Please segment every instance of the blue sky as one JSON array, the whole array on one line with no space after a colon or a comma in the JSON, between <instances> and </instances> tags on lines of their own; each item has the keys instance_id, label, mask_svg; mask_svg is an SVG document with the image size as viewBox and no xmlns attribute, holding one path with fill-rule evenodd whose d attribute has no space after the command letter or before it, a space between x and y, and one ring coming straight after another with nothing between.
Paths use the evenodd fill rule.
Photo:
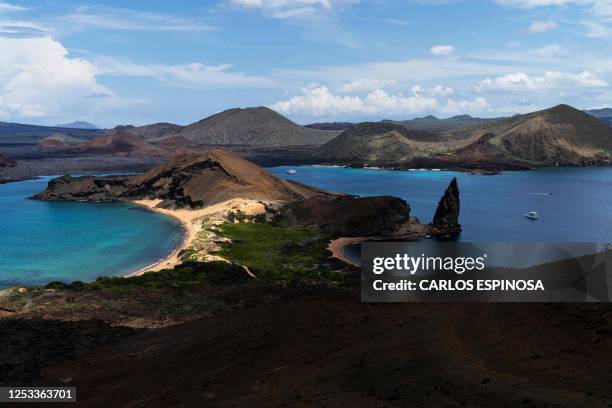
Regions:
<instances>
[{"instance_id":1,"label":"blue sky","mask_svg":"<svg viewBox=\"0 0 612 408\"><path fill-rule=\"evenodd\" d=\"M489 117L522 113L565 103L581 108L612 106L612 0L371 0L228 0L206 1L0 1L0 121L52 124L83 119L105 127L121 124L143 124L164 121L186 124L231 107L268 106L298 122L403 119L433 114L443 118L463 113Z\"/></svg>"}]
</instances>

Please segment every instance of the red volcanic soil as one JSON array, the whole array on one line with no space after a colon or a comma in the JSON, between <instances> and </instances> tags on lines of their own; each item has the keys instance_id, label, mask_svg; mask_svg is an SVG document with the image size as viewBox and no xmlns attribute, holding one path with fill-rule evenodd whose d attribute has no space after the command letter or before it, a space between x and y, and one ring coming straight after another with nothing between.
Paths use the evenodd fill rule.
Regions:
<instances>
[{"instance_id":1,"label":"red volcanic soil","mask_svg":"<svg viewBox=\"0 0 612 408\"><path fill-rule=\"evenodd\" d=\"M363 304L357 291L310 288L298 285L279 288L251 285L225 293L239 308L171 327L137 332L124 338L118 333L114 343L95 348L75 361L47 367L39 383L78 387L80 405L95 407L244 406L383 407L608 407L612 400L611 376L612 338L608 321L611 310L610 305L574 304ZM88 336L99 338L91 329ZM73 328L76 335L84 330Z\"/></svg>"},{"instance_id":2,"label":"red volcanic soil","mask_svg":"<svg viewBox=\"0 0 612 408\"><path fill-rule=\"evenodd\" d=\"M138 136L127 132L116 132L99 136L92 140L83 143L76 149L78 152L92 154L108 154L122 156L168 156L169 152L156 147L150 144Z\"/></svg>"}]
</instances>

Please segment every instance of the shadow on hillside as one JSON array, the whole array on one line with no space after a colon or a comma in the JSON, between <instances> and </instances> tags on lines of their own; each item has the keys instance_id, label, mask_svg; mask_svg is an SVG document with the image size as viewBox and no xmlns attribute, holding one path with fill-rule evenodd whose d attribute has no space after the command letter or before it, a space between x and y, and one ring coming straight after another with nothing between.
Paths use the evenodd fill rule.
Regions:
<instances>
[{"instance_id":1,"label":"shadow on hillside","mask_svg":"<svg viewBox=\"0 0 612 408\"><path fill-rule=\"evenodd\" d=\"M23 319L8 318L0 320L0 330L2 342L0 349L0 386L11 385L25 385L32 384L40 377L42 369L51 364L65 362L77 359L84 353L98 346L114 343L131 334L142 331L123 327L113 327L99 320L91 320L71 322L53 320Z\"/></svg>"}]
</instances>

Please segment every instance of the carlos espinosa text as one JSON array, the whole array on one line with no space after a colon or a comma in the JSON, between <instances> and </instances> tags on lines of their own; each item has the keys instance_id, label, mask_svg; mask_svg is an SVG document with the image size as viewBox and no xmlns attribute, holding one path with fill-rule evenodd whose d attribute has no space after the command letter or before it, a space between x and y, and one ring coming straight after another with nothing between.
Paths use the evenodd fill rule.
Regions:
<instances>
[{"instance_id":1,"label":"carlos espinosa text","mask_svg":"<svg viewBox=\"0 0 612 408\"><path fill-rule=\"evenodd\" d=\"M504 279L422 279L417 282L406 279L386 283L383 279L375 279L373 283L373 289L377 291L395 290L422 291L469 291L473 290L482 291L508 290L531 291L545 289L542 280ZM423 255L415 257L406 254L397 254L393 257L374 257L372 272L376 275L380 275L387 271L393 271L401 275L409 274L414 275L420 272L430 273L453 272L459 275L473 271L483 271L486 266L487 253L477 257L430 257Z\"/></svg>"}]
</instances>

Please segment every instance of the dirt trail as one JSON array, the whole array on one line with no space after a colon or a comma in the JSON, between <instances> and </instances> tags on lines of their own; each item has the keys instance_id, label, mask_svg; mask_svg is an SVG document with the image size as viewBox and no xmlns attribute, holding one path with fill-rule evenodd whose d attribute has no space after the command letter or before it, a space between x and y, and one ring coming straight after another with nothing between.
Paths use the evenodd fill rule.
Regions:
<instances>
[{"instance_id":1,"label":"dirt trail","mask_svg":"<svg viewBox=\"0 0 612 408\"><path fill-rule=\"evenodd\" d=\"M443 304L361 304L357 292L307 292L294 288L272 294L260 288L241 292L245 298L266 300L243 309L180 325L133 335L118 344L98 348L76 363L46 368L43 382L56 382L57 378L69 378L68 385L77 385L82 406L168 407L173 406L344 406L357 407L390 406L449 407L460 406L483 407L515 406L608 407L612 400L611 377L612 340L608 321L612 308L606 305L500 304L449 305Z\"/></svg>"}]
</instances>

